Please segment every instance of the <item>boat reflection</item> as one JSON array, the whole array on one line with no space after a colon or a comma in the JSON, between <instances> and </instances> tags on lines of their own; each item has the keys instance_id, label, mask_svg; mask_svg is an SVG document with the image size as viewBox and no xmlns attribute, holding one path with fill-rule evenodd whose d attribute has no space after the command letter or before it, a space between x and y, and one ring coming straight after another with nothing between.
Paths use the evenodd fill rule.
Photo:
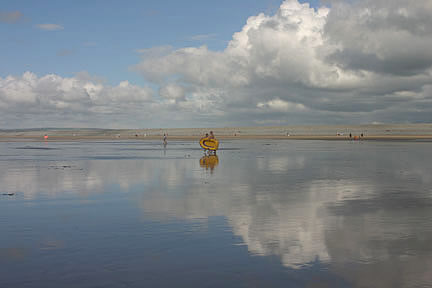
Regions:
<instances>
[{"instance_id":1,"label":"boat reflection","mask_svg":"<svg viewBox=\"0 0 432 288\"><path fill-rule=\"evenodd\" d=\"M215 167L218 165L219 161L218 156L216 155L204 155L200 160L200 167L205 168L206 170L210 169L210 172L213 173Z\"/></svg>"}]
</instances>

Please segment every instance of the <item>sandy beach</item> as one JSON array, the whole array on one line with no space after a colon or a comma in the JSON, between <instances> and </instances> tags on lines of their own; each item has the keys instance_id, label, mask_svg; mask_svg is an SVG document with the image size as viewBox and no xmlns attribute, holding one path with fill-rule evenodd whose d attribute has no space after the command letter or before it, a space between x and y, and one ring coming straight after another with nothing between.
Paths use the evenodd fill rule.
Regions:
<instances>
[{"instance_id":1,"label":"sandy beach","mask_svg":"<svg viewBox=\"0 0 432 288\"><path fill-rule=\"evenodd\" d=\"M408 140L432 140L432 124L396 124L394 125L385 125L317 126L288 126L256 127L235 127L213 128L194 128L140 129L86 129L73 128L67 129L30 129L8 130L0 130L0 141L70 141L115 140L157 140L162 138L164 133L168 134L168 139L173 141L178 140L195 141L211 130L213 131L218 139L281 139L304 140L348 140L352 139L359 140L397 140L401 141Z\"/></svg>"}]
</instances>

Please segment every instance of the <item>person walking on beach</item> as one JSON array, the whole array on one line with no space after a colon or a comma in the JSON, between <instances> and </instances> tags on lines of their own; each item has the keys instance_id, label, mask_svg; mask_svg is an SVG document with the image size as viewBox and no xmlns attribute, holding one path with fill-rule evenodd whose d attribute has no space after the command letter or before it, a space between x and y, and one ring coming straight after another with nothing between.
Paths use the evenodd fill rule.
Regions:
<instances>
[{"instance_id":1,"label":"person walking on beach","mask_svg":"<svg viewBox=\"0 0 432 288\"><path fill-rule=\"evenodd\" d=\"M210 130L210 136L207 138L211 139L215 139L215 137L212 130L211 132Z\"/></svg>"},{"instance_id":2,"label":"person walking on beach","mask_svg":"<svg viewBox=\"0 0 432 288\"><path fill-rule=\"evenodd\" d=\"M208 133L204 133L206 134L200 138L200 144L201 142L202 141L208 139L209 139L209 135ZM207 153L207 149L206 149L202 146L200 147L204 148L204 152L206 156L208 152Z\"/></svg>"},{"instance_id":3,"label":"person walking on beach","mask_svg":"<svg viewBox=\"0 0 432 288\"><path fill-rule=\"evenodd\" d=\"M208 132L207 134L206 132L205 136L204 136L200 139L208 138L209 136Z\"/></svg>"},{"instance_id":4,"label":"person walking on beach","mask_svg":"<svg viewBox=\"0 0 432 288\"><path fill-rule=\"evenodd\" d=\"M167 144L167 137L166 133L164 133L163 138L163 145L166 146Z\"/></svg>"},{"instance_id":5,"label":"person walking on beach","mask_svg":"<svg viewBox=\"0 0 432 288\"><path fill-rule=\"evenodd\" d=\"M215 135L214 137L213 131L210 131L210 134L208 138L210 140L215 140ZM211 155L216 155L216 151L215 149L212 153L209 149L208 154Z\"/></svg>"}]
</instances>

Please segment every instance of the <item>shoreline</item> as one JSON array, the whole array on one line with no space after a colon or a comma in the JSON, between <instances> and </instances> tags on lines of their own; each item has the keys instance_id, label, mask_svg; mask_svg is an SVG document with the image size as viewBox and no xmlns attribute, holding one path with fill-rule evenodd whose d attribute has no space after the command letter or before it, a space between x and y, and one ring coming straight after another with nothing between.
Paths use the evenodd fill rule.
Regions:
<instances>
[{"instance_id":1,"label":"shoreline","mask_svg":"<svg viewBox=\"0 0 432 288\"><path fill-rule=\"evenodd\" d=\"M368 135L361 137L356 136L351 138L345 135L341 136L329 135L291 135L287 136L281 135L239 135L235 136L225 135L216 136L218 140L310 140L333 141L417 141L432 142L432 135ZM26 135L24 136L0 135L0 142L75 142L84 141L120 141L122 140L129 141L133 140L138 141L154 141L158 140L162 141L163 136L156 135L148 136L123 136L118 137L112 136L54 136L56 135L49 136L47 140L42 136L32 136ZM199 141L200 137L193 135L176 135L172 136L168 136L168 141Z\"/></svg>"},{"instance_id":2,"label":"shoreline","mask_svg":"<svg viewBox=\"0 0 432 288\"><path fill-rule=\"evenodd\" d=\"M371 124L367 125L321 125L299 126L263 126L208 128L166 128L138 129L110 129L88 128L56 128L16 129L0 130L0 142L13 141L18 141L22 142L27 141L35 142L40 141L44 142L48 141L89 141L148 140L158 140L162 141L164 133L168 135L168 141L198 141L203 135L211 130L215 133L217 139L222 140L263 139L286 140L328 140L337 141L362 140L387 141L391 140L398 141L432 141L432 124ZM352 138L348 137L352 134Z\"/></svg>"}]
</instances>

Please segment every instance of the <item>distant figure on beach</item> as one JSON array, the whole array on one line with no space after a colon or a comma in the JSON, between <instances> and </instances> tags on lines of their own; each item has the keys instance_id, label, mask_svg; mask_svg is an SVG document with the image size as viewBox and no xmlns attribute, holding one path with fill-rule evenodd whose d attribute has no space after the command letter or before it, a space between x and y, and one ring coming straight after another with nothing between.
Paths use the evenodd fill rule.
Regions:
<instances>
[{"instance_id":1,"label":"distant figure on beach","mask_svg":"<svg viewBox=\"0 0 432 288\"><path fill-rule=\"evenodd\" d=\"M349 137L350 138L352 138L352 134L350 132Z\"/></svg>"},{"instance_id":2,"label":"distant figure on beach","mask_svg":"<svg viewBox=\"0 0 432 288\"><path fill-rule=\"evenodd\" d=\"M360 136L363 138L364 135L363 134L362 132Z\"/></svg>"},{"instance_id":3,"label":"distant figure on beach","mask_svg":"<svg viewBox=\"0 0 432 288\"><path fill-rule=\"evenodd\" d=\"M211 139L215 139L215 137L212 130L211 132L210 130L210 134L208 138Z\"/></svg>"},{"instance_id":4,"label":"distant figure on beach","mask_svg":"<svg viewBox=\"0 0 432 288\"><path fill-rule=\"evenodd\" d=\"M167 137L166 133L164 133L163 138L163 145L166 146L167 144Z\"/></svg>"}]
</instances>

